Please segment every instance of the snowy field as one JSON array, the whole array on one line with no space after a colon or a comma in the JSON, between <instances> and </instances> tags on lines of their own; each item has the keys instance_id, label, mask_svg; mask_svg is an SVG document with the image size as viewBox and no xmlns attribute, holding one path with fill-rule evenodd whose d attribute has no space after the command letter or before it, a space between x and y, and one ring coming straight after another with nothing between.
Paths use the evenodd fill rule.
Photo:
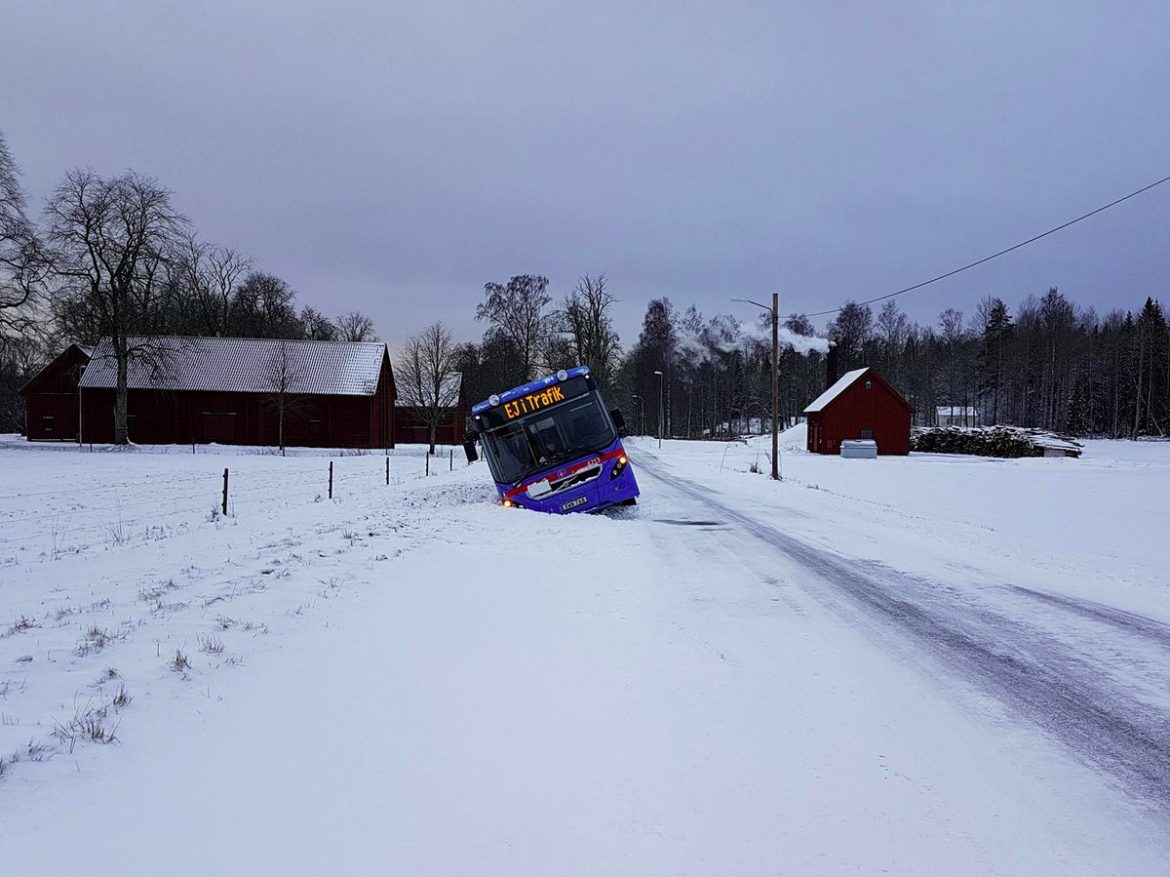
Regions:
<instances>
[{"instance_id":1,"label":"snowy field","mask_svg":"<svg viewBox=\"0 0 1170 877\"><path fill-rule=\"evenodd\" d=\"M767 480L767 438L743 444L631 441L643 497L638 508L606 516L545 516L497 507L485 467L443 457L427 479L422 447L398 448L387 458L300 452L285 458L238 449L141 448L126 452L0 442L0 869L1 874L293 874L1170 874L1170 595L1166 509L1170 488L1170 444L1089 442L1081 459L990 460L937 456L847 461L804 454L802 430L784 435L782 485ZM231 471L228 517L217 510L225 467ZM334 462L334 499L327 498L328 461Z\"/></svg>"}]
</instances>

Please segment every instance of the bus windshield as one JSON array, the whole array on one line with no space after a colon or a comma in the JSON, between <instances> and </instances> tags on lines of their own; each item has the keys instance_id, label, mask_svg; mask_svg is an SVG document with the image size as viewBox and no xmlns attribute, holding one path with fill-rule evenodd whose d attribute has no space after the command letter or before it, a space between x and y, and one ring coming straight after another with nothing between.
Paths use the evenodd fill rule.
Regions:
<instances>
[{"instance_id":1,"label":"bus windshield","mask_svg":"<svg viewBox=\"0 0 1170 877\"><path fill-rule=\"evenodd\" d=\"M497 482L517 483L526 477L557 466L583 454L604 450L616 440L617 436L608 414L603 410L597 392L591 391L553 406L516 419L485 433L483 437L489 448L488 459Z\"/></svg>"}]
</instances>

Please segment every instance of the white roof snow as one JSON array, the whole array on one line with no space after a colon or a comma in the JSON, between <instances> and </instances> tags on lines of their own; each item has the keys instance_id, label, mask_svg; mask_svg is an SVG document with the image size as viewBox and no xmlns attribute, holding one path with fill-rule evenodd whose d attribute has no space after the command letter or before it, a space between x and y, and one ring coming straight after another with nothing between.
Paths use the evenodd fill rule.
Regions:
<instances>
[{"instance_id":1,"label":"white roof snow","mask_svg":"<svg viewBox=\"0 0 1170 877\"><path fill-rule=\"evenodd\" d=\"M304 395L340 395L367 396L376 393L386 345L381 342L359 342L203 337L162 337L152 340L163 352L161 367L154 370L146 361L132 359L129 365L128 386L133 389L227 392L273 392L281 382L286 392ZM96 348L79 384L84 388L114 388L116 384L116 363L109 340L104 340ZM287 375L282 383L276 374L281 369ZM142 344L144 339L130 339L130 344Z\"/></svg>"},{"instance_id":2,"label":"white roof snow","mask_svg":"<svg viewBox=\"0 0 1170 877\"><path fill-rule=\"evenodd\" d=\"M804 413L817 413L821 411L865 373L869 370L869 366L848 372L827 389L804 409Z\"/></svg>"}]
</instances>

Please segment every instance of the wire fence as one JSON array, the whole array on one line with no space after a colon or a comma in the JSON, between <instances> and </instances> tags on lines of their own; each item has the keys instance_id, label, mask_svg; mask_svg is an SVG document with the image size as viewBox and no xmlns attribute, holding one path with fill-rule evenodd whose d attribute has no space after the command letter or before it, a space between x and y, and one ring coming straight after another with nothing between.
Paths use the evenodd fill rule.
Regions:
<instances>
[{"instance_id":1,"label":"wire fence","mask_svg":"<svg viewBox=\"0 0 1170 877\"><path fill-rule=\"evenodd\" d=\"M293 472L257 468L254 457L218 457L211 472L191 475L145 474L111 471L115 478L59 489L0 493L0 564L25 551L54 558L92 546L97 541L118 545L137 539L159 538L195 524L267 514L276 509L366 494L453 470L459 464L453 448L438 449L435 455L344 455L337 457L283 457L298 468Z\"/></svg>"}]
</instances>

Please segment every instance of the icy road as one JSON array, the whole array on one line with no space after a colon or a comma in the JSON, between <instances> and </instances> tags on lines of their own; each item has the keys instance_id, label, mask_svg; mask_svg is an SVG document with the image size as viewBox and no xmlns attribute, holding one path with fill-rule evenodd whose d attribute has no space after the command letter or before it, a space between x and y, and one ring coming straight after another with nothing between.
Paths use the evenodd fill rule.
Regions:
<instances>
[{"instance_id":1,"label":"icy road","mask_svg":"<svg viewBox=\"0 0 1170 877\"><path fill-rule=\"evenodd\" d=\"M824 460L795 453L794 438L782 486L746 472L756 447L643 443L632 454L644 492L638 509L606 517L547 517L493 507L481 466L398 483L381 493L351 490L345 500L241 506L233 522L193 520L152 536L12 558L0 571L0 686L8 742L38 735L58 748L45 762L18 761L0 781L0 860L4 874L247 874L1170 874L1170 626L1164 500L1170 481L1170 447L1096 443L1082 461ZM106 667L136 696L118 715L117 743L64 745L44 727L112 690ZM73 645L96 625L115 633L98 654ZM110 478L78 454L62 478ZM166 667L176 648L190 654L190 669ZM241 459L260 476L283 461ZM28 495L53 488L29 474ZM157 462L134 458L147 477ZM222 651L198 649L212 635ZM58 623L62 603L78 609Z\"/></svg>"}]
</instances>

